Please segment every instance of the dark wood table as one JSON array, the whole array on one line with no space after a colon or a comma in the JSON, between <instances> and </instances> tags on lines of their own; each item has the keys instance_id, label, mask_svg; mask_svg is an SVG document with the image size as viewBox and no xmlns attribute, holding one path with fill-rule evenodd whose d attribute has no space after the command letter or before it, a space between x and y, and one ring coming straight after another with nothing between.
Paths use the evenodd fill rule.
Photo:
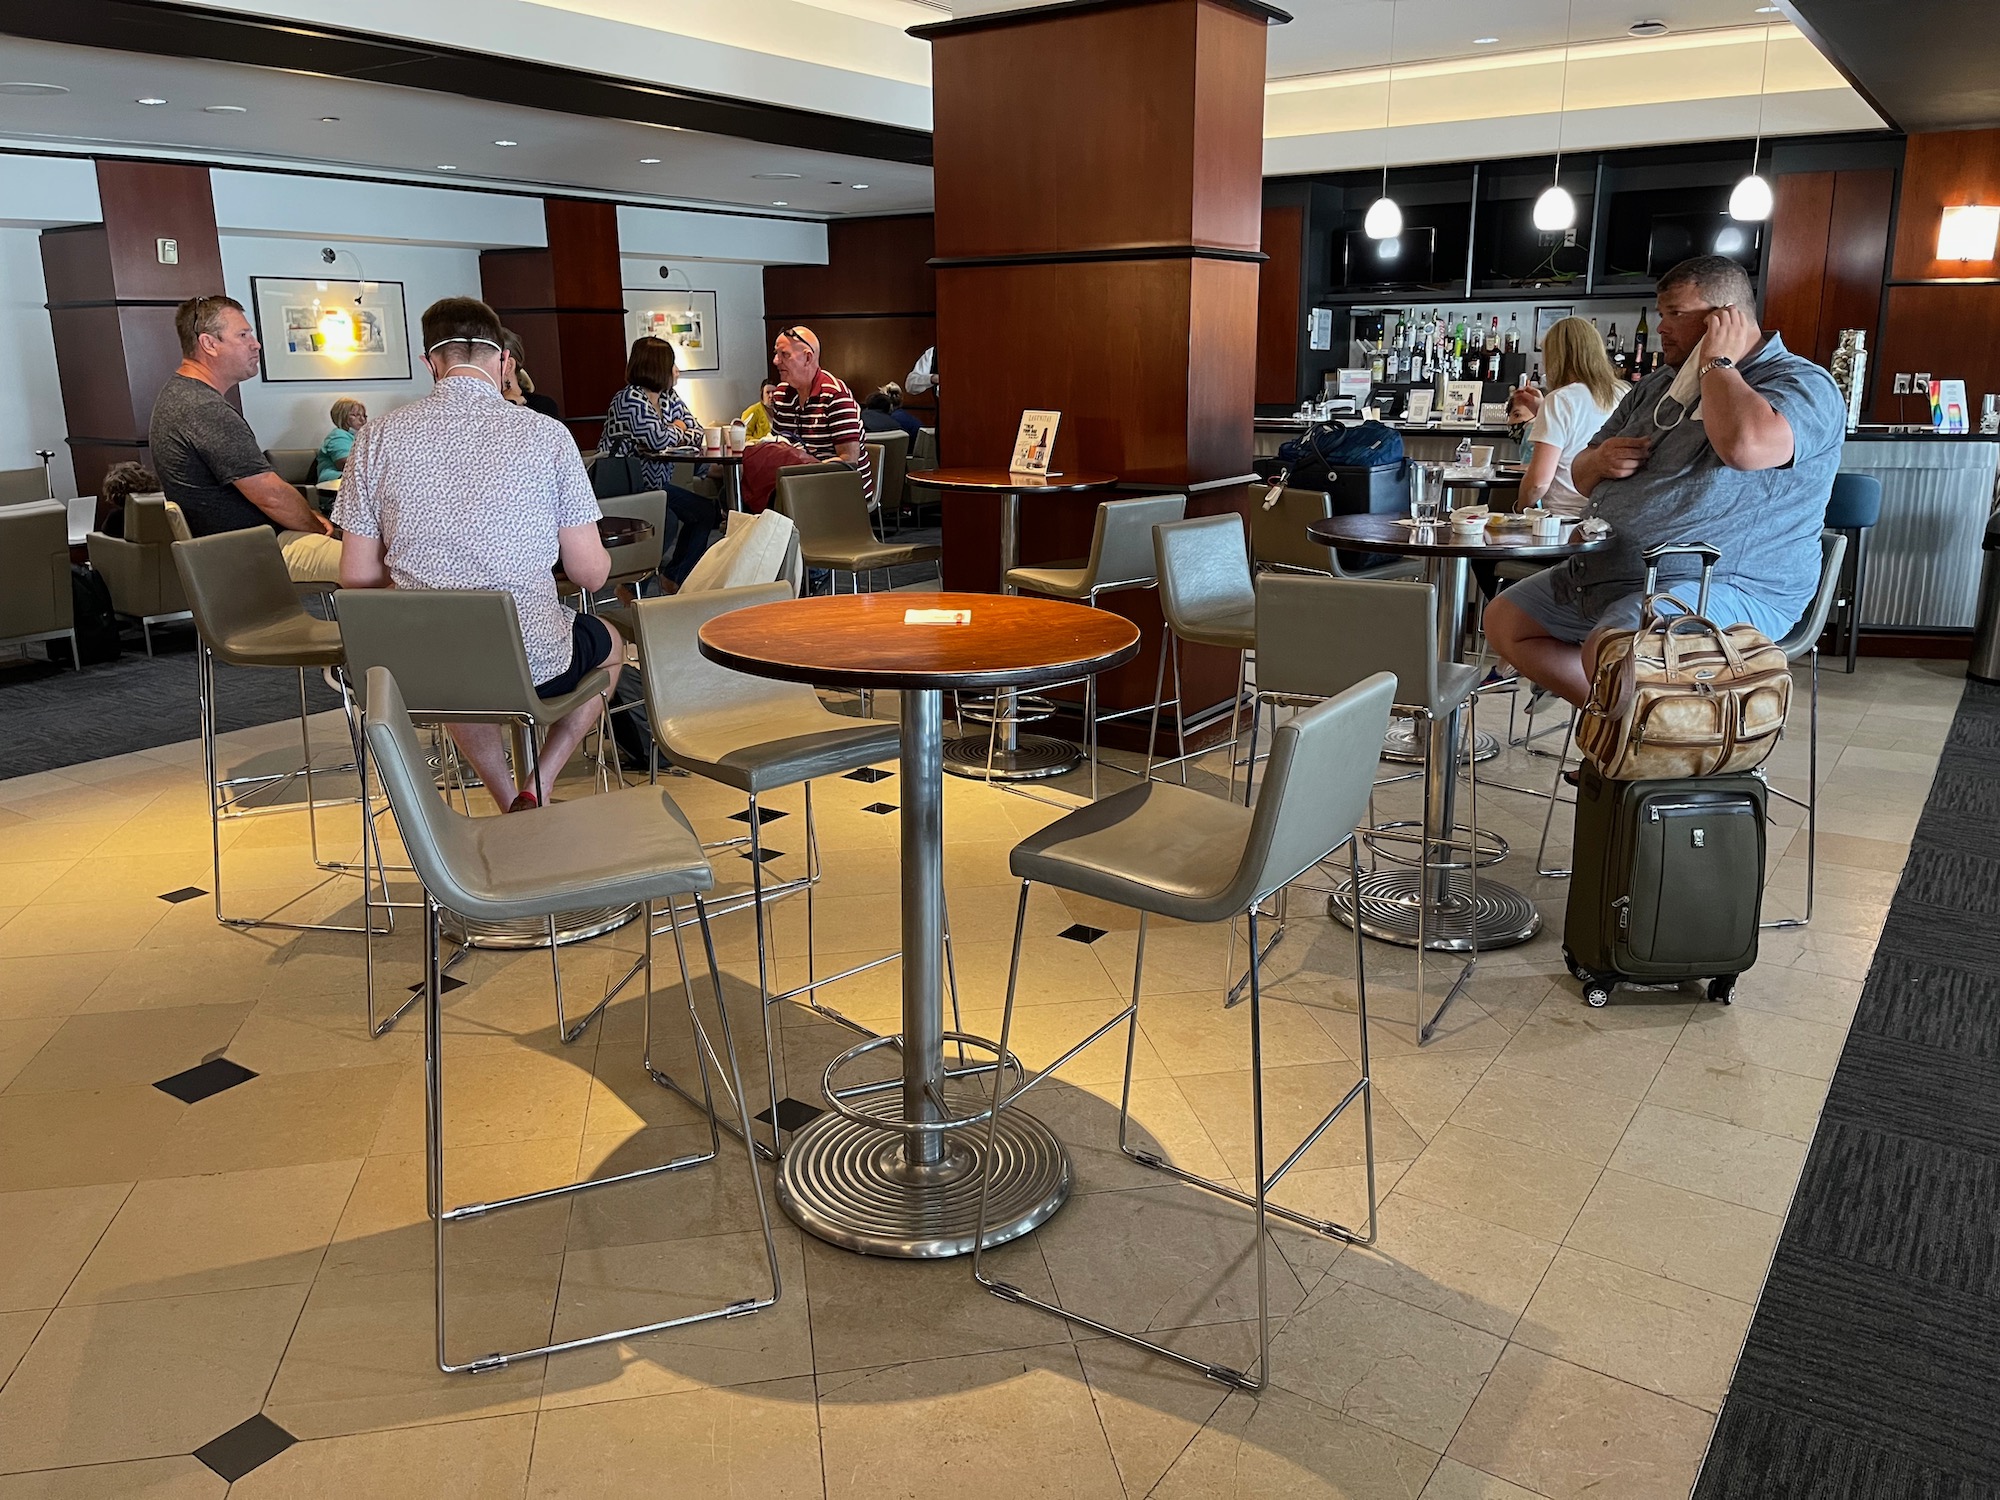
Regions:
<instances>
[{"instance_id":1,"label":"dark wood table","mask_svg":"<svg viewBox=\"0 0 2000 1500\"><path fill-rule=\"evenodd\" d=\"M903 1028L899 1038L873 1038L841 1055L826 1071L831 1110L796 1134L779 1170L777 1194L786 1214L814 1236L863 1253L914 1259L964 1254L972 1250L978 1210L977 1149L960 1136L990 1102L990 1089L955 1082L993 1069L946 1069L945 1045L995 1054L995 1043L944 1030L944 895L942 875L942 694L952 690L1029 688L1105 671L1137 655L1139 630L1122 616L1058 600L990 594L888 592L785 600L722 614L699 629L702 654L741 672L820 685L901 690L900 816ZM1041 1122L1019 1110L1005 1114L985 1238L989 1247L1027 1232L1056 1212L1069 1193L1072 1171L1061 1143ZM835 1069L885 1044L901 1050L900 1084L854 1093L834 1083ZM907 623L906 611L970 610L966 624Z\"/></svg>"},{"instance_id":2,"label":"dark wood table","mask_svg":"<svg viewBox=\"0 0 2000 1500\"><path fill-rule=\"evenodd\" d=\"M999 694L994 704L995 727L987 737L961 736L945 742L945 768L955 775L1003 781L1026 780L1062 774L1078 763L1083 753L1074 743L1052 737L1019 735L1014 693ZM906 482L919 488L968 491L999 496L1002 504L998 588L1007 593L1006 577L1019 563L1019 506L1023 495L1077 493L1107 488L1118 482L1117 476L1102 471L1074 470L1038 476L995 466L933 469L908 473Z\"/></svg>"},{"instance_id":3,"label":"dark wood table","mask_svg":"<svg viewBox=\"0 0 2000 1500\"><path fill-rule=\"evenodd\" d=\"M1456 770L1461 752L1465 708L1432 722L1426 798L1433 820L1423 832L1432 847L1432 888L1425 892L1414 868L1385 868L1363 875L1359 892L1343 889L1328 902L1331 913L1347 922L1359 921L1367 935L1406 946L1416 946L1419 902L1425 903L1426 948L1458 951L1503 947L1525 942L1540 930L1540 910L1522 894L1497 880L1480 878L1476 906L1450 871L1437 866L1450 860L1456 833ZM1323 545L1422 558L1435 593L1437 648L1441 662L1457 664L1472 560L1556 560L1609 546L1610 538L1583 540L1571 525L1557 541L1512 534L1459 538L1446 523L1418 528L1397 515L1337 515L1308 524L1307 535Z\"/></svg>"}]
</instances>

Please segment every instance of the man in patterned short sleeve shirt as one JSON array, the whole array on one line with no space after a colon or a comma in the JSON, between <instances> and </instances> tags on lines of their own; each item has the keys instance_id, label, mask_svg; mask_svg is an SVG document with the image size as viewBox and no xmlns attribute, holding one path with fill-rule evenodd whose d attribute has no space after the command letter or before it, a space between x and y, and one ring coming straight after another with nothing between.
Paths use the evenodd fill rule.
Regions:
<instances>
[{"instance_id":1,"label":"man in patterned short sleeve shirt","mask_svg":"<svg viewBox=\"0 0 2000 1500\"><path fill-rule=\"evenodd\" d=\"M344 532L340 582L348 588L500 589L514 596L532 677L543 699L568 694L593 668L606 667L615 686L625 647L616 631L594 616L578 615L560 603L551 567L559 560L569 581L588 590L603 586L611 563L595 525L600 513L575 443L561 423L506 400L502 393L512 367L497 314L475 298L446 298L427 308L422 320L424 343L435 383L431 394L372 422L356 438L334 516ZM503 812L546 804L563 767L602 710L595 696L556 723L538 756L539 785L517 788L497 724L452 725L449 730Z\"/></svg>"}]
</instances>

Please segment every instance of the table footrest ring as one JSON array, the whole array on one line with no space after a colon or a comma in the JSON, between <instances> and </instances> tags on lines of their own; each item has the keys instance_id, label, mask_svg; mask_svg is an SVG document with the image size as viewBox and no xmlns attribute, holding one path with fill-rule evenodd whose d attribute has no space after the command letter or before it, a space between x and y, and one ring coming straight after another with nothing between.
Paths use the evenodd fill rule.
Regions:
<instances>
[{"instance_id":1,"label":"table footrest ring","mask_svg":"<svg viewBox=\"0 0 2000 1500\"><path fill-rule=\"evenodd\" d=\"M853 1123L874 1130L908 1136L946 1133L984 1122L991 1117L990 1093L984 1106L968 1113L955 1113L944 1086L939 1088L931 1101L942 1117L935 1120L915 1121L885 1117L860 1110L848 1101L903 1090L902 1077L840 1086L836 1075L866 1054L888 1046L901 1053L903 1038L899 1033L865 1039L830 1059L823 1073L822 1088L831 1112ZM1015 1085L1008 1088L1009 1095L1026 1076L1019 1058L1011 1053L1002 1058L996 1041L971 1034L947 1030L941 1034L947 1051L943 1086L962 1078L984 1076L1000 1065L1015 1074ZM969 1048L998 1060L966 1068L954 1066L951 1054L955 1048L961 1056Z\"/></svg>"},{"instance_id":2,"label":"table footrest ring","mask_svg":"<svg viewBox=\"0 0 2000 1500\"><path fill-rule=\"evenodd\" d=\"M967 695L960 700L957 720L961 724L1031 723L1053 717L1057 710L1053 701L1045 697L1030 695L1015 695L1011 712L1002 712L998 707L999 699L989 696L974 697Z\"/></svg>"},{"instance_id":3,"label":"table footrest ring","mask_svg":"<svg viewBox=\"0 0 2000 1500\"><path fill-rule=\"evenodd\" d=\"M1360 830L1361 837L1373 855L1388 863L1415 868L1420 864L1419 851L1422 820L1409 819L1383 822ZM1489 829L1479 829L1476 836L1478 847L1477 864L1482 869L1501 863L1510 856L1511 846L1505 837ZM1467 868L1465 829L1457 829L1450 840L1433 840L1434 845L1448 843L1454 855L1450 860L1432 859L1430 868L1460 870Z\"/></svg>"}]
</instances>

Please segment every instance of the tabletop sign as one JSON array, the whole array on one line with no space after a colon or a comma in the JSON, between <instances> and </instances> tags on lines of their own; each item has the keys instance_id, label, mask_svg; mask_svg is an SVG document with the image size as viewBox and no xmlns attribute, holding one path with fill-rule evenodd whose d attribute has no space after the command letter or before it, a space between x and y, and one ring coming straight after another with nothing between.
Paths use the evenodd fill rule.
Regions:
<instances>
[{"instance_id":1,"label":"tabletop sign","mask_svg":"<svg viewBox=\"0 0 2000 1500\"><path fill-rule=\"evenodd\" d=\"M1011 473L1047 476L1061 413L1057 411L1025 410L1022 416L1012 457L1008 466Z\"/></svg>"},{"instance_id":2,"label":"tabletop sign","mask_svg":"<svg viewBox=\"0 0 2000 1500\"><path fill-rule=\"evenodd\" d=\"M905 610L904 619L905 625L967 625L971 623L972 613L971 609L930 609L913 608Z\"/></svg>"}]
</instances>

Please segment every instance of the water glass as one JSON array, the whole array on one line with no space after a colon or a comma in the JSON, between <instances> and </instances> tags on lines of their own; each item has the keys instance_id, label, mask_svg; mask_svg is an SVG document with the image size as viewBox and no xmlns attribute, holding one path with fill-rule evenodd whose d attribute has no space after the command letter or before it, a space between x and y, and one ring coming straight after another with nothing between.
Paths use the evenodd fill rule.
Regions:
<instances>
[{"instance_id":1,"label":"water glass","mask_svg":"<svg viewBox=\"0 0 2000 1500\"><path fill-rule=\"evenodd\" d=\"M1440 463L1413 461L1409 465L1411 519L1421 528L1437 524L1444 487L1444 465Z\"/></svg>"}]
</instances>

